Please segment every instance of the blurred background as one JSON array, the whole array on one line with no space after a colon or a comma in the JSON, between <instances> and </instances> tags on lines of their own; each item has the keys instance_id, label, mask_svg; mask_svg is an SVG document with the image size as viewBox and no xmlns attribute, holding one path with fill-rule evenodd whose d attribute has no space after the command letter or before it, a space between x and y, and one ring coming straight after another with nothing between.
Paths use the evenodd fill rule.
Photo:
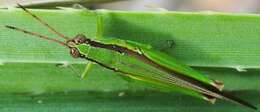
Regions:
<instances>
[{"instance_id":1,"label":"blurred background","mask_svg":"<svg viewBox=\"0 0 260 112\"><path fill-rule=\"evenodd\" d=\"M77 3L93 9L99 9L101 8L115 10L124 10L145 11L157 11L167 9L165 10L178 11L213 11L239 13L260 13L260 0L11 0L0 0L0 4L2 8L7 7L14 6L16 2L20 3L24 5L28 5L28 7L35 7L39 5L44 7L44 5L48 4L52 3L51 4L55 3L59 5L69 6L74 4ZM55 5L52 6L55 7ZM58 3L60 2L61 4Z\"/></svg>"}]
</instances>

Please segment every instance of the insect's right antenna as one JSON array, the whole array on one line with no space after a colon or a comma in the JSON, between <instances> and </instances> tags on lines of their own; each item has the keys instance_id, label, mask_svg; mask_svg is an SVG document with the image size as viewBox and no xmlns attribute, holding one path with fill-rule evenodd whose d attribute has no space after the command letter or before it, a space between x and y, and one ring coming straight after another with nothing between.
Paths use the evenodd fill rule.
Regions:
<instances>
[{"instance_id":1,"label":"insect's right antenna","mask_svg":"<svg viewBox=\"0 0 260 112\"><path fill-rule=\"evenodd\" d=\"M40 18L34 14L32 13L24 7L21 5L17 3L17 5L21 8L27 13L37 20L42 24L48 28L50 32L51 32L58 35L59 36L67 40L69 40L69 38L57 31L46 22L44 21Z\"/></svg>"},{"instance_id":2,"label":"insect's right antenna","mask_svg":"<svg viewBox=\"0 0 260 112\"><path fill-rule=\"evenodd\" d=\"M63 42L52 38L50 38L46 36L33 32L28 31L23 29L12 26L6 25L5 27L9 29L15 30L18 31L31 35L41 38L47 40L61 44L62 46L66 46L67 47L66 43Z\"/></svg>"}]
</instances>

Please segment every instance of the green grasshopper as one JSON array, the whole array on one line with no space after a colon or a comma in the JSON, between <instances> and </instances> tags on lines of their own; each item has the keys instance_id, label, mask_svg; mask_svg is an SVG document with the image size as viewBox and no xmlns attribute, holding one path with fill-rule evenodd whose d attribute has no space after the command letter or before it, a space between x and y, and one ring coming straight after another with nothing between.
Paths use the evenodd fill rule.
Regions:
<instances>
[{"instance_id":1,"label":"green grasshopper","mask_svg":"<svg viewBox=\"0 0 260 112\"><path fill-rule=\"evenodd\" d=\"M57 43L70 49L70 53L72 57L77 58L81 58L97 64L112 71L116 72L126 79L131 80L135 82L144 84L163 90L180 92L189 95L206 100L212 103L214 103L216 99L221 99L225 100L248 107L256 110L257 108L251 104L234 96L229 93L222 91L223 86L224 86L221 82L213 80L205 76L199 72L180 62L176 59L151 47L151 46L139 43L133 41L116 39L112 38L100 38L93 40L88 38L82 34L78 34L75 38L71 39L60 33L53 28L48 24L22 6L18 4L23 10L49 29L49 31L53 33L66 40L65 42L58 40L36 33L25 30L17 27L6 25L6 28L18 31L41 38L47 40ZM97 14L97 19L98 28L97 35L101 35L102 31L101 29L102 21L101 17ZM85 73L81 76L84 77Z\"/></svg>"}]
</instances>

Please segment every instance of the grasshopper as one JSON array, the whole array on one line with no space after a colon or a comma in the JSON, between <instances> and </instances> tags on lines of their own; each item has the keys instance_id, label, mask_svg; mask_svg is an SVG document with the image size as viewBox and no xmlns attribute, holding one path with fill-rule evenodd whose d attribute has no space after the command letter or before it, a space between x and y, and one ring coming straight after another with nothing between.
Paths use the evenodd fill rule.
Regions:
<instances>
[{"instance_id":1,"label":"grasshopper","mask_svg":"<svg viewBox=\"0 0 260 112\"><path fill-rule=\"evenodd\" d=\"M66 40L62 41L55 39L33 32L28 31L24 29L13 26L7 25L5 27L12 30L18 31L47 40L53 42L57 43L69 49L72 57L84 59L97 64L103 67L118 73L118 74L126 79L133 80L136 82L152 86L159 89L163 89L171 91L175 91L209 101L209 102L214 103L216 99L220 99L228 101L251 108L252 109L258 109L253 105L229 93L222 90L224 85L220 81L213 80L207 77L203 74L180 62L175 58L157 50L152 47L152 46L127 40L123 40L112 38L103 38L91 39L87 37L83 34L77 34L74 38L70 39L70 38L57 31L46 22L22 6L23 5L18 4L18 6L35 19L42 24L47 27L49 31ZM97 23L100 28L102 24L102 20L97 14L98 23ZM100 29L96 35L101 35L101 31ZM110 57L102 57L103 53ZM83 73L82 78L86 75Z\"/></svg>"}]
</instances>

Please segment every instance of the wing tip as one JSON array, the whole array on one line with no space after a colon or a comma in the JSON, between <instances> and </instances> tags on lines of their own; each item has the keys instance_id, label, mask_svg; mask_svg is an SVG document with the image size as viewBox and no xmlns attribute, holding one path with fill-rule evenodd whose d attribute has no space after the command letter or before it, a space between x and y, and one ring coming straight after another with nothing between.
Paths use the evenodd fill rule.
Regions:
<instances>
[{"instance_id":1,"label":"wing tip","mask_svg":"<svg viewBox=\"0 0 260 112\"><path fill-rule=\"evenodd\" d=\"M225 91L226 92L222 92L223 99L229 101L230 101L237 104L241 105L256 111L257 109L258 111L258 108L252 104L237 97L236 97ZM217 97L215 97L204 94L204 95L203 99L211 103L211 104L215 104Z\"/></svg>"},{"instance_id":2,"label":"wing tip","mask_svg":"<svg viewBox=\"0 0 260 112\"><path fill-rule=\"evenodd\" d=\"M249 108L254 110L258 110L258 108L252 104L235 96L230 94L231 93L229 93L225 91L223 92L222 93L223 99L226 100L233 102L238 104Z\"/></svg>"}]
</instances>

